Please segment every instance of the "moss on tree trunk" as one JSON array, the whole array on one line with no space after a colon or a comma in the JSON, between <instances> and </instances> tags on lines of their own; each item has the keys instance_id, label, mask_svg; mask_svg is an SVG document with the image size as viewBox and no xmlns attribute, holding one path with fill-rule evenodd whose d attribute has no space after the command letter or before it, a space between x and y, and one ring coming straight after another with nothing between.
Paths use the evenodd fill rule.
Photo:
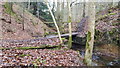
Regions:
<instances>
[{"instance_id":1,"label":"moss on tree trunk","mask_svg":"<svg viewBox=\"0 0 120 68\"><path fill-rule=\"evenodd\" d=\"M68 0L68 4L69 16L69 21L68 19L69 26L68 24L69 28L69 37L68 46L69 50L72 46L72 29L71 22L72 24L71 15L71 11L70 2Z\"/></svg>"},{"instance_id":2,"label":"moss on tree trunk","mask_svg":"<svg viewBox=\"0 0 120 68\"><path fill-rule=\"evenodd\" d=\"M92 54L94 42L94 37L95 23L95 6L94 2L91 2L87 4L89 6L88 13L89 11L88 15L89 17L88 21L89 19L88 24L88 32L87 36L86 49L84 61L86 65L91 66L92 64Z\"/></svg>"}]
</instances>

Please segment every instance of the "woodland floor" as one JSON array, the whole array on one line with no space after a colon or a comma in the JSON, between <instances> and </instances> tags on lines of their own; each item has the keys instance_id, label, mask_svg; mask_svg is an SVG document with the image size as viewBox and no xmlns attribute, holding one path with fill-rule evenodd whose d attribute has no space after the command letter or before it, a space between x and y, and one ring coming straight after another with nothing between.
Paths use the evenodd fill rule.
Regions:
<instances>
[{"instance_id":1,"label":"woodland floor","mask_svg":"<svg viewBox=\"0 0 120 68\"><path fill-rule=\"evenodd\" d=\"M0 56L2 56L2 64L0 65L5 66L83 66L83 65L80 61L84 59L80 58L78 52L71 50L57 50L41 49L25 50L9 49L11 50L2 50L2 54L4 54Z\"/></svg>"},{"instance_id":2,"label":"woodland floor","mask_svg":"<svg viewBox=\"0 0 120 68\"><path fill-rule=\"evenodd\" d=\"M53 49L39 49L41 48L35 49L34 47L40 47L38 46L46 44L51 45L59 45L60 43L58 39L57 37L57 39L53 39L49 40L48 39L44 40L41 42L40 41L34 44L33 43L27 44L20 43L16 44L6 43L2 43L1 51L0 56L2 60L2 63L0 63L0 66L84 66L83 62L83 59L77 51L70 49L64 49L64 48L52 50ZM35 32L32 32L33 29L31 30L30 28L39 29L37 25L36 27L30 24L29 23L29 29L28 29L24 31L22 29L22 25L21 21L17 22L14 16L10 17L10 15L4 12L3 14L3 18L1 19L3 22L3 39L27 39L34 38L31 36L38 35L40 34L36 33L40 31L41 35L39 36L43 36L44 32L41 32L45 29L39 30L35 30ZM105 23L108 22L114 22L114 24L118 23L118 21L116 21L116 19L118 16L117 9L112 8L111 11L112 14L114 12L114 14L108 15L110 16L98 18L97 22L96 29L97 29L104 32L104 30L108 30L108 31L112 29L113 28L117 28L120 26L112 25L110 24L112 23ZM18 49L15 47L32 47L34 48L32 49ZM106 13L105 11L97 14L102 15L102 13L108 14L110 13ZM49 31L53 32L55 31L50 29ZM9 49L3 49L5 48L11 48ZM28 12L28 17L30 16ZM47 28L50 28L46 26L44 26ZM105 50L101 52L101 53L105 51ZM41 28L43 27L41 26L40 26ZM29 22L31 21L26 21ZM110 27L112 28L107 28ZM11 17L12 19L10 19ZM12 20L12 22L10 21ZM35 22L34 20L33 22ZM29 31L30 30L32 31Z\"/></svg>"}]
</instances>

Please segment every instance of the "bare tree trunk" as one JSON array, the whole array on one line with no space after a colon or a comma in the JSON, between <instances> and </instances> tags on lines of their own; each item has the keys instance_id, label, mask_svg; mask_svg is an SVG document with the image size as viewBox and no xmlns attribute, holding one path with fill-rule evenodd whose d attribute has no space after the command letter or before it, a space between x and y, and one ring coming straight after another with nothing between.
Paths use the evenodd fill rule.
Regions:
<instances>
[{"instance_id":1,"label":"bare tree trunk","mask_svg":"<svg viewBox=\"0 0 120 68\"><path fill-rule=\"evenodd\" d=\"M24 21L25 17L24 19L24 3L22 3L22 19L23 17L22 24L22 30L25 30Z\"/></svg>"},{"instance_id":2,"label":"bare tree trunk","mask_svg":"<svg viewBox=\"0 0 120 68\"><path fill-rule=\"evenodd\" d=\"M68 22L68 5L67 7L68 3L69 2L65 2L66 6L65 4L64 11L64 17L63 20L64 18L64 22ZM67 0L65 0L65 1L66 1Z\"/></svg>"},{"instance_id":3,"label":"bare tree trunk","mask_svg":"<svg viewBox=\"0 0 120 68\"><path fill-rule=\"evenodd\" d=\"M87 39L86 46L85 59L84 58L85 63L89 66L91 66L92 60L92 54L94 42L94 36L95 22L95 6L94 2L89 2L88 7L89 5L89 7L88 13L89 11L88 15L89 17L88 21L89 19L88 24L88 30Z\"/></svg>"},{"instance_id":4,"label":"bare tree trunk","mask_svg":"<svg viewBox=\"0 0 120 68\"><path fill-rule=\"evenodd\" d=\"M64 9L64 0L63 0L62 4L61 8L62 6L62 12L61 21L64 22L64 15L65 17L64 12L65 12Z\"/></svg>"},{"instance_id":5,"label":"bare tree trunk","mask_svg":"<svg viewBox=\"0 0 120 68\"><path fill-rule=\"evenodd\" d=\"M83 19L85 16L85 0L84 0L83 5Z\"/></svg>"},{"instance_id":6,"label":"bare tree trunk","mask_svg":"<svg viewBox=\"0 0 120 68\"><path fill-rule=\"evenodd\" d=\"M30 0L28 2L28 11L30 8Z\"/></svg>"},{"instance_id":7,"label":"bare tree trunk","mask_svg":"<svg viewBox=\"0 0 120 68\"><path fill-rule=\"evenodd\" d=\"M37 3L37 12L36 10L37 14L37 17L40 18L40 11L39 13L40 8L38 7L39 5L39 3Z\"/></svg>"},{"instance_id":8,"label":"bare tree trunk","mask_svg":"<svg viewBox=\"0 0 120 68\"><path fill-rule=\"evenodd\" d=\"M84 15L86 18L89 14L89 11L88 11L90 7L89 6L90 2L86 2L86 0L84 0L84 4L85 2L84 7L84 13L85 11Z\"/></svg>"},{"instance_id":9,"label":"bare tree trunk","mask_svg":"<svg viewBox=\"0 0 120 68\"><path fill-rule=\"evenodd\" d=\"M48 1L46 1L47 6L53 19L54 23L56 27L59 38L61 43L63 43L60 32L59 28L57 24L54 16L48 3Z\"/></svg>"},{"instance_id":10,"label":"bare tree trunk","mask_svg":"<svg viewBox=\"0 0 120 68\"><path fill-rule=\"evenodd\" d=\"M58 22L60 22L61 16L60 14L61 10L61 0L58 0L57 5L56 18Z\"/></svg>"},{"instance_id":11,"label":"bare tree trunk","mask_svg":"<svg viewBox=\"0 0 120 68\"><path fill-rule=\"evenodd\" d=\"M53 15L54 15L55 3L55 1L53 0L53 5L52 9Z\"/></svg>"},{"instance_id":12,"label":"bare tree trunk","mask_svg":"<svg viewBox=\"0 0 120 68\"><path fill-rule=\"evenodd\" d=\"M71 24L72 22L71 17L72 13L71 15L71 9L70 5L71 1L70 3L69 0L68 1L68 5L69 17L68 21L69 25L69 39L68 44L68 48L71 48L72 46L72 28Z\"/></svg>"},{"instance_id":13,"label":"bare tree trunk","mask_svg":"<svg viewBox=\"0 0 120 68\"><path fill-rule=\"evenodd\" d=\"M0 39L2 39L2 33L3 35L2 30L2 20L0 20ZM4 3L0 3L0 7L1 9L2 8L1 10L0 8L0 15L0 19L2 19L2 16L3 10L2 5ZM1 40L0 42L2 42Z\"/></svg>"}]
</instances>

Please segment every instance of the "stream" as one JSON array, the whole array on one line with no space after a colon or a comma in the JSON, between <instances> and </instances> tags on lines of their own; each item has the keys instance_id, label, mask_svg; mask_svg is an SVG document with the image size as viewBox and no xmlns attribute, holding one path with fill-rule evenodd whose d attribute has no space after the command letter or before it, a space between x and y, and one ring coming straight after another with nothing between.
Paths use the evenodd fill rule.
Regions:
<instances>
[{"instance_id":1,"label":"stream","mask_svg":"<svg viewBox=\"0 0 120 68\"><path fill-rule=\"evenodd\" d=\"M117 57L112 57L112 55L102 53L98 51L94 50L92 58L93 62L92 65L97 66L120 66L120 57L116 54L115 56ZM85 46L76 44L73 44L72 49L75 50L79 51L81 56L84 57L85 51ZM97 47L96 45L95 47Z\"/></svg>"}]
</instances>

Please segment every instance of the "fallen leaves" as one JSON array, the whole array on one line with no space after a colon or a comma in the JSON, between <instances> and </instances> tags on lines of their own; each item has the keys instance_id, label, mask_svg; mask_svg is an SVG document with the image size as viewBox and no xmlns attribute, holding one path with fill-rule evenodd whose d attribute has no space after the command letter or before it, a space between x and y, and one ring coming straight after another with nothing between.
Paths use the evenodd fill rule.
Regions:
<instances>
[{"instance_id":1,"label":"fallen leaves","mask_svg":"<svg viewBox=\"0 0 120 68\"><path fill-rule=\"evenodd\" d=\"M39 47L43 45L45 46L46 45L55 46L56 45L60 45L60 40L57 38L52 38L54 39L50 38L52 39L42 38L44 39L37 39L23 40L2 40L2 42L0 44L1 44L3 48L9 48L22 47Z\"/></svg>"},{"instance_id":2,"label":"fallen leaves","mask_svg":"<svg viewBox=\"0 0 120 68\"><path fill-rule=\"evenodd\" d=\"M2 58L2 62L4 62L0 65L3 66L15 66L13 65L18 66L79 66L84 65L79 62L81 61L78 53L78 52L71 50L56 50L40 49L24 50L11 49L9 50L3 50L2 52L2 56L1 54Z\"/></svg>"}]
</instances>

